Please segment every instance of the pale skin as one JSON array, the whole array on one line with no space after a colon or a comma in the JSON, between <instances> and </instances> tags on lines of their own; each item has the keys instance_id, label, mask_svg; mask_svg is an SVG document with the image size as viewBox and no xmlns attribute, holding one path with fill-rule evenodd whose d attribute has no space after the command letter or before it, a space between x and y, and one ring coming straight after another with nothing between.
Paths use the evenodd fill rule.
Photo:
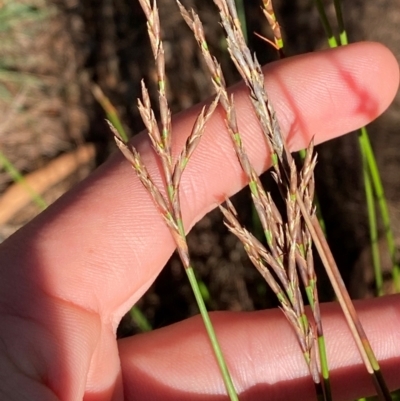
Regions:
<instances>
[{"instance_id":1,"label":"pale skin","mask_svg":"<svg viewBox=\"0 0 400 401\"><path fill-rule=\"evenodd\" d=\"M196 317L154 332L116 341L115 332L121 318L152 283L174 250L174 243L148 194L144 190L127 162L118 153L93 174L7 241L0 246L0 399L41 401L202 400L226 400L223 383L200 319ZM394 56L380 44L362 43L335 50L306 55L273 64L266 68L266 84L284 133L288 133L288 144L293 151L305 147L313 136L318 144L369 123L389 106L398 88L399 70ZM211 315L241 400L313 400L313 387L294 336L281 312L272 310L249 313L218 312ZM206 213L227 197L238 191L245 183L224 125L222 112L218 111L209 123L202 141L192 158L183 177L181 199L185 224L188 230ZM322 307L335 400L354 399L374 391L349 333L339 308L335 303ZM357 307L390 388L400 388L400 295L356 303ZM269 167L269 159L243 86L235 87L239 122L248 152L259 173ZM174 148L177 153L189 133L197 108L179 114L174 120ZM145 135L141 134L134 139L151 173L157 173L157 163Z\"/></svg>"}]
</instances>

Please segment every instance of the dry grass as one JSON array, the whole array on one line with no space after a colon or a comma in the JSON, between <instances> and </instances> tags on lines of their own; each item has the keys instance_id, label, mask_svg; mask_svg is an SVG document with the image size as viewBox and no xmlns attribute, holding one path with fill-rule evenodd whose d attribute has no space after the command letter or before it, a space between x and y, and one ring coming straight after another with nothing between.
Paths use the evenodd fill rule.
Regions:
<instances>
[{"instance_id":1,"label":"dry grass","mask_svg":"<svg viewBox=\"0 0 400 401\"><path fill-rule=\"evenodd\" d=\"M30 171L41 166L46 159L56 156L59 152L71 149L71 141L82 142L82 133L87 127L87 117L81 109L79 96L81 92L77 78L78 61L71 39L66 30L66 22L61 13L47 1L36 0L34 1L6 1L1 4L0 15L8 15L8 24L4 23L0 32L0 113L4 116L0 128L0 143L2 150L19 170ZM0 191L11 180L3 171L0 175Z\"/></svg>"}]
</instances>

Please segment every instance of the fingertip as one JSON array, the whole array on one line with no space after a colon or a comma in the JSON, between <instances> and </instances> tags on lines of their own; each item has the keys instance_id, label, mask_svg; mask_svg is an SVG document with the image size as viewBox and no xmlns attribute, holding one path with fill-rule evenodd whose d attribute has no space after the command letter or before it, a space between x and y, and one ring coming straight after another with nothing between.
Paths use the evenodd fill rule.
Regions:
<instances>
[{"instance_id":1,"label":"fingertip","mask_svg":"<svg viewBox=\"0 0 400 401\"><path fill-rule=\"evenodd\" d=\"M391 50L383 44L376 42L360 42L362 43L353 44L352 46L359 49L364 55L362 59L360 59L360 68L370 72L369 81L372 85L376 85L378 92L381 96L381 111L384 111L390 104L398 91L399 85L399 65L395 56Z\"/></svg>"},{"instance_id":2,"label":"fingertip","mask_svg":"<svg viewBox=\"0 0 400 401\"><path fill-rule=\"evenodd\" d=\"M315 53L296 56L295 60L289 59L271 65L266 68L266 83L283 131L287 133L289 146L295 151L306 147L313 136L318 144L329 140L366 125L376 118L389 106L398 90L399 80L399 70L397 62L392 52L381 44L373 42L361 42Z\"/></svg>"}]
</instances>

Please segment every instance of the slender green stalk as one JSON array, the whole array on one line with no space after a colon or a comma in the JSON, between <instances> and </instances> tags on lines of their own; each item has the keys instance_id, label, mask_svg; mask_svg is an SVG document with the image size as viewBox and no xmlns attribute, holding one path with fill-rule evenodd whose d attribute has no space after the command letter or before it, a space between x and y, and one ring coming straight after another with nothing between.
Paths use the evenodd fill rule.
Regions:
<instances>
[{"instance_id":1,"label":"slender green stalk","mask_svg":"<svg viewBox=\"0 0 400 401\"><path fill-rule=\"evenodd\" d=\"M383 293L383 278L381 265L380 260L380 255L378 243L378 232L375 209L375 204L373 196L373 191L371 181L371 175L368 169L368 163L366 159L366 155L364 151L361 151L362 159L362 166L364 182L365 193L368 211L369 226L370 232L370 237L372 258L375 277L376 289L376 295L379 296L385 295ZM360 142L361 145L361 139Z\"/></svg>"},{"instance_id":2,"label":"slender green stalk","mask_svg":"<svg viewBox=\"0 0 400 401\"><path fill-rule=\"evenodd\" d=\"M190 266L185 270L193 291L195 297L210 341L222 375L224 382L226 388L231 401L238 401L239 399L237 394L232 380L220 346L213 326L211 321L197 282L193 268Z\"/></svg>"},{"instance_id":3,"label":"slender green stalk","mask_svg":"<svg viewBox=\"0 0 400 401\"><path fill-rule=\"evenodd\" d=\"M344 23L342 10L340 2L342 0L334 0L334 6L336 15L337 23L338 21L339 34L340 44L343 45L347 45L348 43L348 39L347 34Z\"/></svg>"},{"instance_id":4,"label":"slender green stalk","mask_svg":"<svg viewBox=\"0 0 400 401\"><path fill-rule=\"evenodd\" d=\"M375 196L378 202L379 208L381 214L384 230L392 263L392 276L396 292L400 292L400 268L396 258L396 247L393 233L391 226L388 208L382 183L376 161L370 141L365 128L363 127L359 136L361 142L368 162L369 171L371 176Z\"/></svg>"},{"instance_id":5,"label":"slender green stalk","mask_svg":"<svg viewBox=\"0 0 400 401\"><path fill-rule=\"evenodd\" d=\"M308 215L307 210L300 200L299 205L302 211L303 216L310 231L317 249L339 302L341 306L347 322L359 350L361 356L369 374L370 374L376 390L380 398L387 401L391 399L390 393L382 375L379 364L360 321L350 297L344 284L341 278L339 270L323 234L321 227L316 219L311 220Z\"/></svg>"},{"instance_id":6,"label":"slender green stalk","mask_svg":"<svg viewBox=\"0 0 400 401\"><path fill-rule=\"evenodd\" d=\"M14 166L4 154L1 150L0 152L0 163L13 180L14 182L19 184L24 187L29 194L30 194L31 198L34 202L40 209L40 210L44 210L47 206L46 202L41 195L37 193L34 189L32 189L26 181L24 177Z\"/></svg>"},{"instance_id":7,"label":"slender green stalk","mask_svg":"<svg viewBox=\"0 0 400 401\"><path fill-rule=\"evenodd\" d=\"M236 4L238 12L238 16L241 24L243 28L243 32L246 43L248 43L248 35L247 24L245 8L245 0L236 0Z\"/></svg>"},{"instance_id":8,"label":"slender green stalk","mask_svg":"<svg viewBox=\"0 0 400 401\"><path fill-rule=\"evenodd\" d=\"M325 31L325 33L327 37L329 46L332 47L337 47L338 43L336 38L333 33L333 31L330 24L326 14L322 0L314 0L314 2L318 11L320 18L322 24Z\"/></svg>"},{"instance_id":9,"label":"slender green stalk","mask_svg":"<svg viewBox=\"0 0 400 401\"><path fill-rule=\"evenodd\" d=\"M205 303L209 303L211 300L211 296L208 288L204 281L197 279L198 284L200 291L200 292Z\"/></svg>"},{"instance_id":10,"label":"slender green stalk","mask_svg":"<svg viewBox=\"0 0 400 401\"><path fill-rule=\"evenodd\" d=\"M105 96L103 92L99 86L93 83L92 88L92 92L94 96L101 106L106 114L107 118L116 129L121 137L124 141L128 141L128 136L125 131L117 111L116 109L109 99Z\"/></svg>"},{"instance_id":11,"label":"slender green stalk","mask_svg":"<svg viewBox=\"0 0 400 401\"><path fill-rule=\"evenodd\" d=\"M143 313L137 306L133 306L130 310L129 314L130 314L131 318L135 321L141 331L144 332L151 331L152 327L150 323L146 317Z\"/></svg>"},{"instance_id":12,"label":"slender green stalk","mask_svg":"<svg viewBox=\"0 0 400 401\"><path fill-rule=\"evenodd\" d=\"M308 280L303 278L303 282L305 286L305 290L306 294L308 300L316 322L317 336L318 347L322 378L323 382L325 401L332 401L332 395L330 379L329 368L327 356L325 339L322 328L322 325L320 317L319 304L314 300L318 300L317 293L316 283L316 279Z\"/></svg>"},{"instance_id":13,"label":"slender green stalk","mask_svg":"<svg viewBox=\"0 0 400 401\"><path fill-rule=\"evenodd\" d=\"M368 134L366 128L362 127L358 134L358 138L360 147L360 151L362 159L362 166L366 201L367 205L369 226L369 231L371 247L372 261L375 279L376 295L380 296L384 295L383 286L383 278L378 239L378 229L375 208L375 203L373 195L372 181L370 164L371 160L367 159L366 140L369 141ZM348 39L346 30L344 24L343 15L340 0L334 0L335 11L338 24L339 32L340 45L344 46L348 44ZM378 169L375 170L380 181L380 175ZM372 162L375 158L371 148L372 156ZM383 197L385 205L385 198Z\"/></svg>"}]
</instances>

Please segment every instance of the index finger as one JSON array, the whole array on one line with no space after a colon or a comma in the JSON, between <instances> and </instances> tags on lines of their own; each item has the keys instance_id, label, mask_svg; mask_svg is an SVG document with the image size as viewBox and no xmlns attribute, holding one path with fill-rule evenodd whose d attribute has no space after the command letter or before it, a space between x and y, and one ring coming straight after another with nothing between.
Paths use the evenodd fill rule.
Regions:
<instances>
[{"instance_id":1,"label":"index finger","mask_svg":"<svg viewBox=\"0 0 400 401\"><path fill-rule=\"evenodd\" d=\"M120 318L150 285L174 249L174 244L150 197L145 191L129 165L120 155L116 155L89 178L64 197L4 245L3 261L8 260L19 268L5 272L7 281L15 280L15 276L37 290L96 312L113 321L116 328ZM297 150L306 146L313 136L318 143L335 137L367 123L381 113L389 104L397 90L398 67L391 53L380 44L362 43L335 50L301 56L272 64L265 69L268 92L276 110L283 131L287 136L290 149ZM209 123L201 143L189 163L181 184L181 198L184 221L187 228L220 202L240 189L245 182L226 131L223 112L217 112ZM270 166L269 156L249 100L242 84L234 88L239 123L248 153L257 171L261 172ZM175 117L173 125L173 147L176 153L183 145L198 111L196 107ZM155 156L144 133L133 139L156 183L162 185ZM28 302L29 293L13 291L6 300L16 305Z\"/></svg>"}]
</instances>

